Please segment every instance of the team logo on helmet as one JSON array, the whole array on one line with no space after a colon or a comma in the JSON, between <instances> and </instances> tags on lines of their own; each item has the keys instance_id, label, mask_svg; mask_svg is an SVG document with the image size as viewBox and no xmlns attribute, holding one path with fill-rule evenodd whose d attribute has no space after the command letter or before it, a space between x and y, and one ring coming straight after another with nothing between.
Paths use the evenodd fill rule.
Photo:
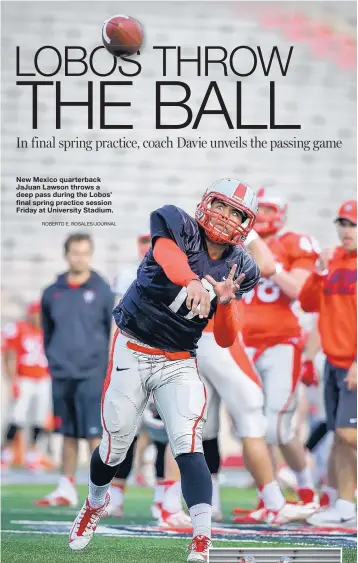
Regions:
<instances>
[{"instance_id":1,"label":"team logo on helmet","mask_svg":"<svg viewBox=\"0 0 358 563\"><path fill-rule=\"evenodd\" d=\"M252 189L247 185L235 179L224 178L216 182L207 189L197 207L195 215L196 220L204 229L207 237L213 242L220 244L228 244L235 245L244 241L254 224L258 207L256 195ZM240 224L230 217L224 216L220 209L215 209L211 206L216 199L240 212L242 219Z\"/></svg>"}]
</instances>

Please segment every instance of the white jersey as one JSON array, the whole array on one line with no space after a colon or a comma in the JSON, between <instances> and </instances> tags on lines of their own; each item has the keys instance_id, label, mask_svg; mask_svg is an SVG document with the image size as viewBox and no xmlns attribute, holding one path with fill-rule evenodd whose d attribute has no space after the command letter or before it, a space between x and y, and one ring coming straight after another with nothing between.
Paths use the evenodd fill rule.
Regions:
<instances>
[{"instance_id":1,"label":"white jersey","mask_svg":"<svg viewBox=\"0 0 358 563\"><path fill-rule=\"evenodd\" d=\"M112 290L118 298L122 298L131 284L136 279L137 275L137 270L140 263L132 263L123 266L119 269L118 273L113 282L112 286Z\"/></svg>"}]
</instances>

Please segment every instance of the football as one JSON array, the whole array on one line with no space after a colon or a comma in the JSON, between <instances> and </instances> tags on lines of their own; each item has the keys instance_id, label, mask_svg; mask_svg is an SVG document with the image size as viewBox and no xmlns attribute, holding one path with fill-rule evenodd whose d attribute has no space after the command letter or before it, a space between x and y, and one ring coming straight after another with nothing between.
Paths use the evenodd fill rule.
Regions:
<instances>
[{"instance_id":1,"label":"football","mask_svg":"<svg viewBox=\"0 0 358 563\"><path fill-rule=\"evenodd\" d=\"M110 18L104 22L102 30L102 38L105 48L113 55L117 57L124 55L133 55L139 50L143 43L143 29L140 23L135 18L125 15L117 15Z\"/></svg>"}]
</instances>

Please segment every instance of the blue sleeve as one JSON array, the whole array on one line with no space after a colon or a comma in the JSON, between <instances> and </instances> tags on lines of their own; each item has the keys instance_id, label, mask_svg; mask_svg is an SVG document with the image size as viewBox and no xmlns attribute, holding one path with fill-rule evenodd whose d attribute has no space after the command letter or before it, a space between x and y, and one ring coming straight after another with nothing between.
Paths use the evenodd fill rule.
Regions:
<instances>
[{"instance_id":1,"label":"blue sleeve","mask_svg":"<svg viewBox=\"0 0 358 563\"><path fill-rule=\"evenodd\" d=\"M241 299L244 293L246 293L253 289L256 286L260 279L260 270L254 259L246 252L243 261L243 266L241 272L245 274L245 277L241 285L240 290L236 295L236 299Z\"/></svg>"},{"instance_id":2,"label":"blue sleeve","mask_svg":"<svg viewBox=\"0 0 358 563\"><path fill-rule=\"evenodd\" d=\"M41 321L43 332L45 354L47 354L47 350L51 340L54 328L54 324L51 315L50 306L49 291L50 290L46 289L43 294L41 300Z\"/></svg>"},{"instance_id":3,"label":"blue sleeve","mask_svg":"<svg viewBox=\"0 0 358 563\"><path fill-rule=\"evenodd\" d=\"M186 218L183 212L175 206L171 205L166 205L159 209L158 209L151 213L150 218L150 227L152 246L153 249L157 238L167 238L173 240L182 251L186 251L185 245L186 233Z\"/></svg>"}]
</instances>

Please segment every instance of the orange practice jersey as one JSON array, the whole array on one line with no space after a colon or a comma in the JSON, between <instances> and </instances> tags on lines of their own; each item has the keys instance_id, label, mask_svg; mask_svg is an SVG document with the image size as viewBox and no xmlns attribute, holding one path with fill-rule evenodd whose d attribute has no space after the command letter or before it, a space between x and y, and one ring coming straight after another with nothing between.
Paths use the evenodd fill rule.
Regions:
<instances>
[{"instance_id":1,"label":"orange practice jersey","mask_svg":"<svg viewBox=\"0 0 358 563\"><path fill-rule=\"evenodd\" d=\"M318 326L321 337L323 351L331 363L337 367L348 368L356 358L357 334L357 256L356 252L347 252L341 247L337 247L328 267L328 274L324 276L314 272L305 283L299 297L303 311L319 313L319 322Z\"/></svg>"},{"instance_id":2,"label":"orange practice jersey","mask_svg":"<svg viewBox=\"0 0 358 563\"><path fill-rule=\"evenodd\" d=\"M272 279L262 278L257 286L251 291L243 296L244 309L242 334L246 346L250 347L259 348L263 346L273 346L289 339L299 337L301 332L298 320L291 308L292 302L280 289ZM277 262L282 264L285 271L290 271L297 268L312 271L318 256L318 249L315 242L309 236L288 232L271 239L267 243Z\"/></svg>"},{"instance_id":3,"label":"orange practice jersey","mask_svg":"<svg viewBox=\"0 0 358 563\"><path fill-rule=\"evenodd\" d=\"M17 375L21 377L42 378L49 377L47 360L45 356L43 345L43 335L42 330L33 326L25 321L20 321L16 323L9 323L5 328L3 332L4 341L3 350L11 350L16 354L17 366Z\"/></svg>"}]
</instances>

